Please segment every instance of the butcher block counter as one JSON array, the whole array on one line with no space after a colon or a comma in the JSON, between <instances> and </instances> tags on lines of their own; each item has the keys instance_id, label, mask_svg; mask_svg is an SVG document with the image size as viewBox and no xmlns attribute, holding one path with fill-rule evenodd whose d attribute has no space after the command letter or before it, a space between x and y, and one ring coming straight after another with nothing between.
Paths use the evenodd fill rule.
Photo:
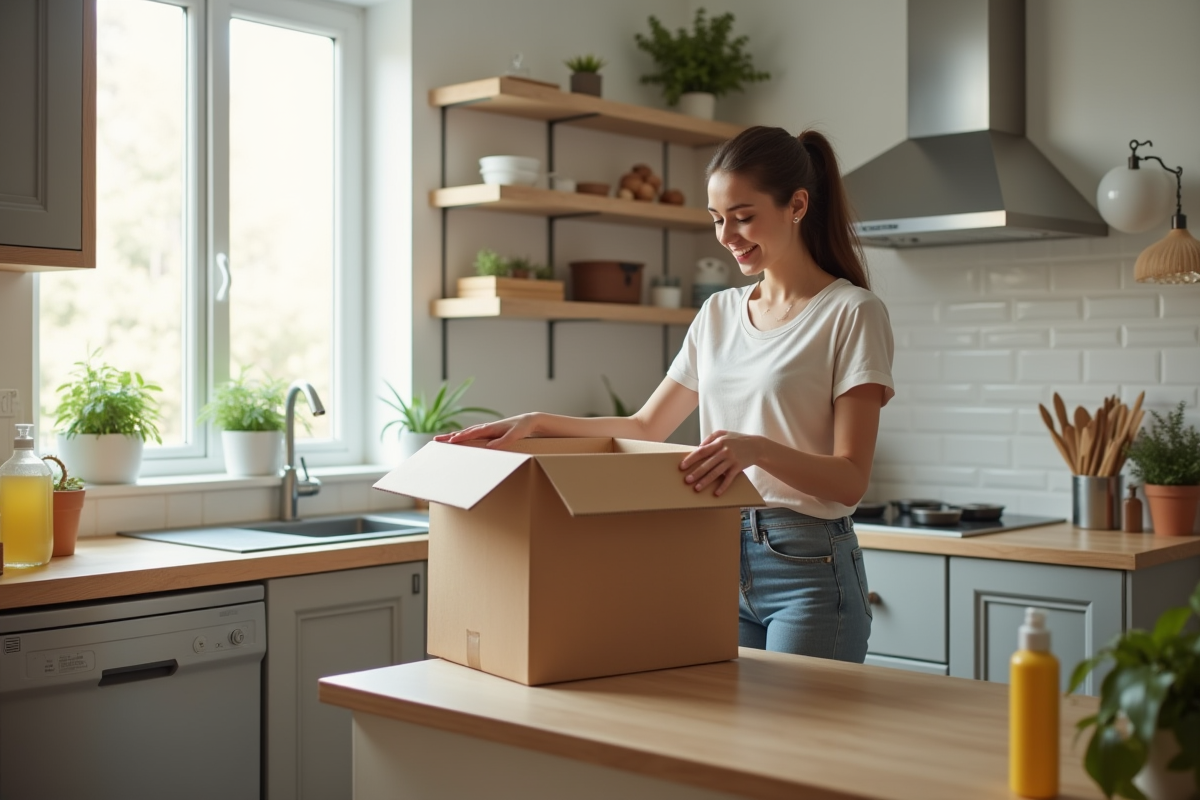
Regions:
<instances>
[{"instance_id":1,"label":"butcher block counter","mask_svg":"<svg viewBox=\"0 0 1200 800\"><path fill-rule=\"evenodd\" d=\"M399 797L589 798L870 798L874 800L981 800L1011 797L1007 785L1008 686L745 649L735 661L531 688L438 659L322 679L321 701L354 712L355 800ZM1063 699L1061 727L1061 798L1102 798L1080 763L1087 738L1074 745L1074 722L1096 710L1096 698L1073 696Z\"/></svg>"}]
</instances>

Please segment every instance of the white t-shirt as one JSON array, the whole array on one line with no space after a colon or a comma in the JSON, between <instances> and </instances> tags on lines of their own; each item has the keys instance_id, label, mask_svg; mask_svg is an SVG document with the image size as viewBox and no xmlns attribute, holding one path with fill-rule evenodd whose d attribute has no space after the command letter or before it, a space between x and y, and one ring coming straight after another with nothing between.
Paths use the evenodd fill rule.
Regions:
<instances>
[{"instance_id":1,"label":"white t-shirt","mask_svg":"<svg viewBox=\"0 0 1200 800\"><path fill-rule=\"evenodd\" d=\"M860 384L884 385L884 404L895 394L891 373L894 345L887 309L877 295L840 278L819 292L798 315L779 328L762 332L751 324L748 305L754 285L724 290L708 298L691 325L682 348L667 373L676 382L699 393L700 426L702 438L717 429L765 436L795 449L821 455L833 454L833 402L837 397ZM818 518L833 519L852 514L855 508L800 492L755 466L745 472L768 506L789 508Z\"/></svg>"}]
</instances>

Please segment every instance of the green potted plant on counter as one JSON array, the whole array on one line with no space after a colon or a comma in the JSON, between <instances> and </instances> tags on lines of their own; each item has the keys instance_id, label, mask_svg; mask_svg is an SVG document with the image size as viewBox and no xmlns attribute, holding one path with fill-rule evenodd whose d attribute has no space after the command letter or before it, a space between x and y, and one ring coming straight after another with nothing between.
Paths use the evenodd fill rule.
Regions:
<instances>
[{"instance_id":1,"label":"green potted plant on counter","mask_svg":"<svg viewBox=\"0 0 1200 800\"><path fill-rule=\"evenodd\" d=\"M571 92L587 94L599 97L602 93L602 76L598 73L606 64L605 60L590 54L585 54L568 59L564 62L571 71L570 84Z\"/></svg>"},{"instance_id":2,"label":"green potted plant on counter","mask_svg":"<svg viewBox=\"0 0 1200 800\"><path fill-rule=\"evenodd\" d=\"M269 377L261 381L249 379L245 369L237 377L217 388L211 401L203 407L198 419L202 422L211 422L220 429L226 470L231 476L278 475L282 469L285 420L283 410L286 387L283 382ZM308 424L301 418L301 424Z\"/></svg>"},{"instance_id":3,"label":"green potted plant on counter","mask_svg":"<svg viewBox=\"0 0 1200 800\"><path fill-rule=\"evenodd\" d=\"M1200 782L1200 633L1184 631L1193 613L1200 614L1200 585L1191 596L1188 607L1169 609L1159 617L1152 632L1136 629L1128 630L1074 668L1068 691L1072 692L1082 685L1088 674L1099 667L1112 666L1101 683L1099 712L1079 721L1078 731L1093 731L1084 755L1084 768L1109 799L1114 795L1135 800L1182 800L1193 797Z\"/></svg>"},{"instance_id":4,"label":"green potted plant on counter","mask_svg":"<svg viewBox=\"0 0 1200 800\"><path fill-rule=\"evenodd\" d=\"M650 54L658 70L641 78L642 84L656 84L661 86L666 102L671 106L679 105L682 113L711 120L714 116L716 98L733 91L742 91L742 84L769 80L770 73L754 69L752 56L746 52L747 36L730 37L735 15L728 13L708 19L704 8L698 8L691 33L681 27L674 36L652 14L648 19L651 35L636 34L635 39L638 47Z\"/></svg>"},{"instance_id":5,"label":"green potted plant on counter","mask_svg":"<svg viewBox=\"0 0 1200 800\"><path fill-rule=\"evenodd\" d=\"M482 414L500 417L500 413L488 408L461 406L462 398L473 382L469 377L455 389L449 390L444 382L432 402L428 401L423 393L416 394L408 402L390 383L384 381L392 396L379 398L386 404L399 413L399 417L386 423L381 431L381 439L392 426L400 427L401 459L406 459L430 442L436 435L464 428L461 417L468 414Z\"/></svg>"},{"instance_id":6,"label":"green potted plant on counter","mask_svg":"<svg viewBox=\"0 0 1200 800\"><path fill-rule=\"evenodd\" d=\"M1155 533L1162 535L1188 535L1194 533L1197 509L1200 504L1200 436L1195 427L1184 425L1184 403L1180 402L1177 408L1164 417L1151 410L1153 421L1149 429L1144 429L1128 448L1128 457L1132 464L1132 473L1143 485Z\"/></svg>"},{"instance_id":7,"label":"green potted plant on counter","mask_svg":"<svg viewBox=\"0 0 1200 800\"><path fill-rule=\"evenodd\" d=\"M119 370L99 360L102 352L96 349L85 361L76 363L71 380L57 387L61 400L55 412L58 450L64 460L74 465L75 474L91 484L116 484L136 482L140 470L145 440L152 439L161 444L161 437L156 424L160 417L156 395L162 388L145 381L139 373Z\"/></svg>"}]
</instances>

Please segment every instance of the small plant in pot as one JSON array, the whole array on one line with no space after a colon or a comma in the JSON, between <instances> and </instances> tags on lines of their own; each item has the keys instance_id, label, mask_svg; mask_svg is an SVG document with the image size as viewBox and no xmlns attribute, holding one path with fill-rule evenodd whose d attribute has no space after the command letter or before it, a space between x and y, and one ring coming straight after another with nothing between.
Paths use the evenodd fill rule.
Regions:
<instances>
[{"instance_id":1,"label":"small plant in pot","mask_svg":"<svg viewBox=\"0 0 1200 800\"><path fill-rule=\"evenodd\" d=\"M599 72L606 64L605 60L590 54L570 58L564 62L572 72L570 83L571 92L591 95L601 97L602 77Z\"/></svg>"},{"instance_id":2,"label":"small plant in pot","mask_svg":"<svg viewBox=\"0 0 1200 800\"><path fill-rule=\"evenodd\" d=\"M1127 450L1134 477L1142 482L1147 499L1155 533L1162 535L1188 535L1194 533L1197 509L1200 505L1200 436L1195 427L1183 425L1185 403L1181 403L1164 417L1154 411L1150 411L1153 421L1149 429L1143 429Z\"/></svg>"},{"instance_id":3,"label":"small plant in pot","mask_svg":"<svg viewBox=\"0 0 1200 800\"><path fill-rule=\"evenodd\" d=\"M100 360L101 350L96 350L84 361L76 363L71 380L57 387L60 401L55 412L58 450L65 460L73 465L75 474L89 483L100 484L135 483L140 469L145 441L151 439L161 444L161 437L156 424L160 417L155 393L161 391L159 386L145 381L139 373L120 370Z\"/></svg>"},{"instance_id":4,"label":"small plant in pot","mask_svg":"<svg viewBox=\"0 0 1200 800\"><path fill-rule=\"evenodd\" d=\"M401 416L386 423L381 431L381 439L392 426L400 427L401 457L406 459L433 440L434 436L463 428L461 417L468 414L482 414L500 417L500 413L488 408L461 406L462 397L474 381L468 379L451 391L444 382L432 402L428 401L423 393L416 394L408 402L389 382L385 382L392 396L379 398L386 404L398 412Z\"/></svg>"},{"instance_id":5,"label":"small plant in pot","mask_svg":"<svg viewBox=\"0 0 1200 800\"><path fill-rule=\"evenodd\" d=\"M261 381L251 380L243 369L238 377L217 388L212 401L203 407L198 419L202 422L211 422L222 431L222 445L227 473L236 476L278 475L282 469L285 420L283 409L286 387L283 382L269 377ZM301 417L301 424L308 425Z\"/></svg>"},{"instance_id":6,"label":"small plant in pot","mask_svg":"<svg viewBox=\"0 0 1200 800\"><path fill-rule=\"evenodd\" d=\"M1092 731L1084 756L1084 768L1109 799L1114 795L1135 800L1182 800L1195 796L1200 782L1200 633L1184 630L1194 613L1200 614L1200 586L1195 588L1187 606L1167 610L1158 619L1152 632L1134 628L1116 636L1112 642L1076 666L1072 674L1068 692L1074 692L1095 668L1112 667L1101 683L1099 711L1077 722L1078 732Z\"/></svg>"},{"instance_id":7,"label":"small plant in pot","mask_svg":"<svg viewBox=\"0 0 1200 800\"><path fill-rule=\"evenodd\" d=\"M74 554L77 540L79 524L86 493L83 480L74 476L69 476L67 468L63 461L53 455L46 455L41 458L57 466L57 474L53 479L53 546L52 557L68 556ZM51 466L52 475L55 475L55 467Z\"/></svg>"},{"instance_id":8,"label":"small plant in pot","mask_svg":"<svg viewBox=\"0 0 1200 800\"><path fill-rule=\"evenodd\" d=\"M642 84L659 84L669 106L679 105L682 113L709 119L713 119L716 98L734 91L743 91L742 84L769 80L770 73L754 69L752 56L745 49L749 39L745 35L731 38L734 15L727 13L708 19L704 8L698 8L691 33L681 27L673 36L653 14L648 19L651 30L650 36L635 34L636 45L653 58L657 71L641 78Z\"/></svg>"}]
</instances>

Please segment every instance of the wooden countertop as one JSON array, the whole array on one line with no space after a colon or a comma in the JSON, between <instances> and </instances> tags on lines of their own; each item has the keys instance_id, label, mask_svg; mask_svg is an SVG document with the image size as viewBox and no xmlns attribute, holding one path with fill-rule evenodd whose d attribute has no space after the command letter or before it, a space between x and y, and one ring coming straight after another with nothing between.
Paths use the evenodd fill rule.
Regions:
<instances>
[{"instance_id":1,"label":"wooden countertop","mask_svg":"<svg viewBox=\"0 0 1200 800\"><path fill-rule=\"evenodd\" d=\"M11 609L263 580L273 578L424 560L428 552L427 534L243 554L118 536L80 538L74 556L55 558L43 568L6 569L0 577L0 609Z\"/></svg>"},{"instance_id":2,"label":"wooden countertop","mask_svg":"<svg viewBox=\"0 0 1200 800\"><path fill-rule=\"evenodd\" d=\"M321 701L362 712L678 782L760 798L871 798L875 800L982 800L1012 797L1007 786L1008 686L742 648L736 661L532 688L437 659L322 679L319 692ZM1063 699L1061 733L1061 798L1099 798L1103 796L1081 768L1086 738L1073 745L1075 721L1095 711L1097 698L1073 696Z\"/></svg>"},{"instance_id":3,"label":"wooden countertop","mask_svg":"<svg viewBox=\"0 0 1200 800\"><path fill-rule=\"evenodd\" d=\"M861 546L865 548L1016 561L1123 570L1143 569L1200 555L1200 536L1175 537L1080 529L1066 523L962 538L903 533L899 534L858 530L857 534Z\"/></svg>"}]
</instances>

